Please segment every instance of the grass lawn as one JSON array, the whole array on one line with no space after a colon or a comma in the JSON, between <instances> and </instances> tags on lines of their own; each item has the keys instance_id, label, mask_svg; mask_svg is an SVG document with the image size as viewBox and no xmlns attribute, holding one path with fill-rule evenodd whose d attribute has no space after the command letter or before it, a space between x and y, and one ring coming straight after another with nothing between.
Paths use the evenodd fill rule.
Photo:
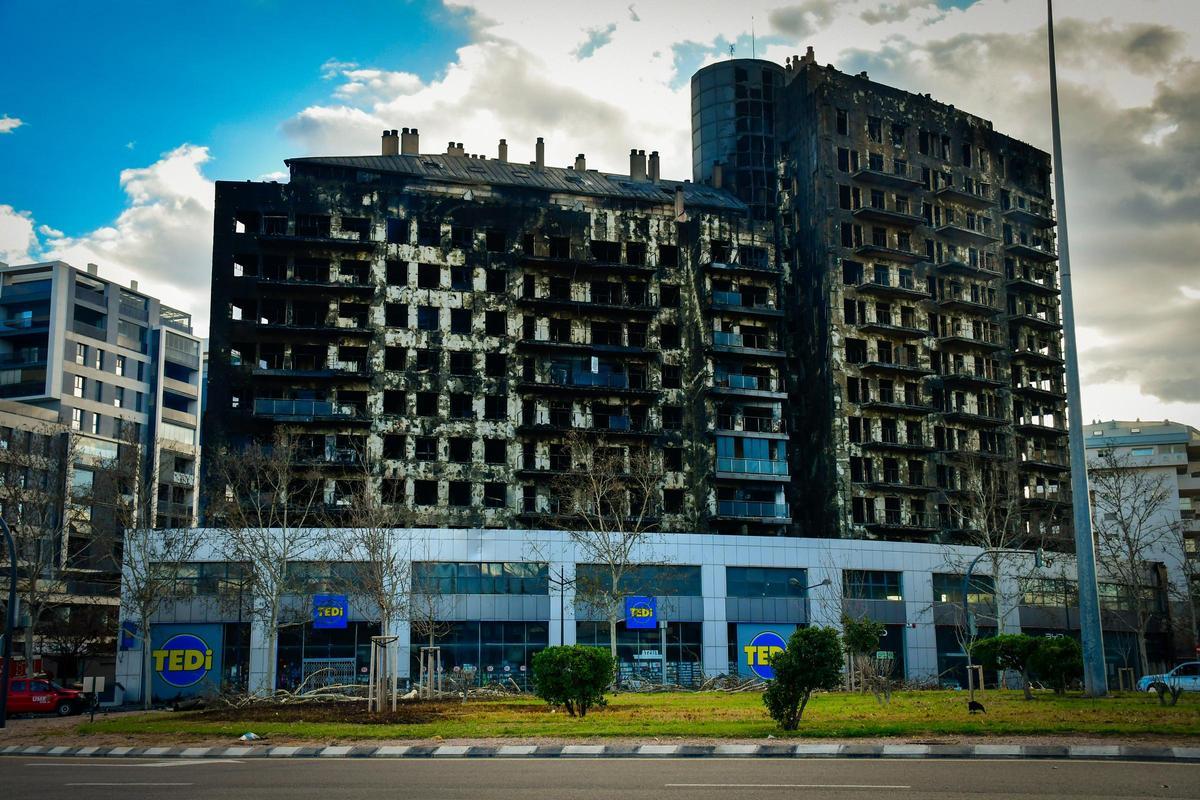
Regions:
<instances>
[{"instance_id":1,"label":"grass lawn","mask_svg":"<svg viewBox=\"0 0 1200 800\"><path fill-rule=\"evenodd\" d=\"M79 733L143 735L157 737L235 737L249 730L271 738L319 741L341 740L522 737L586 738L605 737L765 738L768 734L802 737L967 736L1083 734L1133 737L1148 734L1200 738L1200 697L1184 695L1175 707L1161 707L1152 695L1124 694L1100 700L1039 694L1033 702L1023 700L1020 691L987 691L979 695L988 713L968 715L965 692L925 691L896 693L888 706L879 706L870 694L819 694L810 702L797 733L785 734L768 718L759 693L620 694L611 697L608 705L579 720L551 710L535 698L414 704L406 711L403 723L372 722L363 710L363 723L344 721L356 718L354 710L343 708L333 712L304 706L233 712L197 712L122 716L80 725Z\"/></svg>"}]
</instances>

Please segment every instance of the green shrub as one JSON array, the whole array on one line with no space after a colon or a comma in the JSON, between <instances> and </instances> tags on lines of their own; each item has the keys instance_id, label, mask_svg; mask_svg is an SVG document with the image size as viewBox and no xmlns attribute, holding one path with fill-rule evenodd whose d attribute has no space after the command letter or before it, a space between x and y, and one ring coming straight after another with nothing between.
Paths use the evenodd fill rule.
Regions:
<instances>
[{"instance_id":1,"label":"green shrub","mask_svg":"<svg viewBox=\"0 0 1200 800\"><path fill-rule=\"evenodd\" d=\"M536 695L552 705L563 705L570 715L583 717L592 706L603 703L604 692L612 680L615 665L610 652L600 648L574 645L549 647L537 653L532 660L532 681Z\"/></svg>"},{"instance_id":2,"label":"green shrub","mask_svg":"<svg viewBox=\"0 0 1200 800\"><path fill-rule=\"evenodd\" d=\"M1030 667L1039 679L1054 689L1056 694L1064 694L1068 685L1083 675L1082 651L1078 642L1069 636L1042 637L1030 660Z\"/></svg>"},{"instance_id":3,"label":"green shrub","mask_svg":"<svg viewBox=\"0 0 1200 800\"><path fill-rule=\"evenodd\" d=\"M1042 640L1025 634L1001 634L974 642L971 652L976 661L989 670L1014 670L1021 674L1022 686L1026 700L1034 699L1030 690L1029 675L1032 659Z\"/></svg>"},{"instance_id":4,"label":"green shrub","mask_svg":"<svg viewBox=\"0 0 1200 800\"><path fill-rule=\"evenodd\" d=\"M763 699L770 715L784 731L796 730L813 690L837 688L841 683L842 645L838 631L832 628L810 627L796 629L790 637L786 649L773 655L769 662L775 676L768 684Z\"/></svg>"}]
</instances>

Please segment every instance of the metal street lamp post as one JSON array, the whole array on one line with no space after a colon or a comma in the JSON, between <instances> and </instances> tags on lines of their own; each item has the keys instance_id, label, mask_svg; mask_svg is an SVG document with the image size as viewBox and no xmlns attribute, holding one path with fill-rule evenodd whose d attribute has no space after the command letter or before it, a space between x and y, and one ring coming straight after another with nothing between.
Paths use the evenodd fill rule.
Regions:
<instances>
[{"instance_id":1,"label":"metal street lamp post","mask_svg":"<svg viewBox=\"0 0 1200 800\"><path fill-rule=\"evenodd\" d=\"M565 578L565 568L560 567L557 574L551 573L548 580L550 586L558 592L560 601L560 645L564 645L565 625L565 593L568 588L574 588L577 580Z\"/></svg>"},{"instance_id":2,"label":"metal street lamp post","mask_svg":"<svg viewBox=\"0 0 1200 800\"><path fill-rule=\"evenodd\" d=\"M810 599L808 595L808 590L831 585L832 583L831 578L826 578L820 582L810 586L801 584L797 578L789 578L787 583L800 589L804 593L805 621L806 624L811 624L810 605Z\"/></svg>"},{"instance_id":3,"label":"metal street lamp post","mask_svg":"<svg viewBox=\"0 0 1200 800\"><path fill-rule=\"evenodd\" d=\"M6 609L6 622L3 640L3 649L0 655L3 662L0 668L0 729L5 729L9 689L9 677L12 658L12 642L16 625L16 604L17 570L16 549L10 529L4 518L0 516L0 529L3 533L7 549L10 572L8 598Z\"/></svg>"},{"instance_id":4,"label":"metal street lamp post","mask_svg":"<svg viewBox=\"0 0 1200 800\"><path fill-rule=\"evenodd\" d=\"M979 553L968 565L962 580L962 604L964 624L967 630L967 642L964 648L967 658L967 677L971 700L974 700L974 689L972 655L970 646L977 632L977 627L968 600L971 577L974 569L978 562L988 555L1019 552L1001 548L988 548ZM1038 548L1034 553L1035 567L1041 568L1045 561L1042 548ZM997 603L997 618L1001 614ZM997 588L993 585L993 597ZM999 627L999 618L996 622Z\"/></svg>"},{"instance_id":5,"label":"metal street lamp post","mask_svg":"<svg viewBox=\"0 0 1200 800\"><path fill-rule=\"evenodd\" d=\"M1061 295L1064 337L1073 520L1076 556L1080 626L1083 652L1085 694L1094 697L1107 695L1107 685L1100 611L1085 448L1082 426L1081 389L1079 373L1069 249L1054 41L1052 0L1047 0L1047 23L1053 150L1053 168L1057 208Z\"/></svg>"}]
</instances>

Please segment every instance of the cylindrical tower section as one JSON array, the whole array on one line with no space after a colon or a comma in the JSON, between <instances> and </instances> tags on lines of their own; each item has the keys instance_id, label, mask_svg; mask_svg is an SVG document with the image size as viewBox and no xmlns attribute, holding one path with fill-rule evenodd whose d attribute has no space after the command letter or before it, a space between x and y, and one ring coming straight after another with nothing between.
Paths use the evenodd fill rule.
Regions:
<instances>
[{"instance_id":1,"label":"cylindrical tower section","mask_svg":"<svg viewBox=\"0 0 1200 800\"><path fill-rule=\"evenodd\" d=\"M693 74L691 81L693 180L698 183L711 181L714 161L723 163L722 185L750 206L754 219L773 219L775 196L775 166L777 154L777 101L784 83L785 69L776 63L754 59L735 59L712 64Z\"/></svg>"}]
</instances>

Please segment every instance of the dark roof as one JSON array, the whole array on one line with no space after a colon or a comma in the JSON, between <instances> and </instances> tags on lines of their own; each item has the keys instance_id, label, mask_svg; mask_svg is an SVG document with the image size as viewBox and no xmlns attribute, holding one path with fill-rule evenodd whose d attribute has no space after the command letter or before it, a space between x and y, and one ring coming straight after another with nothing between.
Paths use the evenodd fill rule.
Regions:
<instances>
[{"instance_id":1,"label":"dark roof","mask_svg":"<svg viewBox=\"0 0 1200 800\"><path fill-rule=\"evenodd\" d=\"M655 203L673 203L676 187L683 186L685 205L717 208L740 212L746 211L748 207L729 192L708 186L669 180L635 180L625 175L603 173L591 170L579 172L569 168L547 167L462 156L420 154L412 155L325 157L307 157L288 159L284 162L290 167L299 164L335 166L382 173L403 174L430 180L472 185L500 185L521 187L561 193L616 197Z\"/></svg>"}]
</instances>

